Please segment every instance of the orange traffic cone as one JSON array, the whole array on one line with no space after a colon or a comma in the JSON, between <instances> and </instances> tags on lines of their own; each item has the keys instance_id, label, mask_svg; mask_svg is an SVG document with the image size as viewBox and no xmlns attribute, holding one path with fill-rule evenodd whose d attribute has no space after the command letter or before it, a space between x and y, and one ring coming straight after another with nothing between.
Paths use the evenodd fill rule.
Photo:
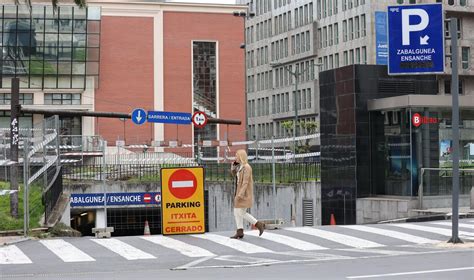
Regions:
<instances>
[{"instance_id":1,"label":"orange traffic cone","mask_svg":"<svg viewBox=\"0 0 474 280\"><path fill-rule=\"evenodd\" d=\"M150 235L150 230L149 226L148 221L145 221L144 235L146 235L144 236Z\"/></svg>"},{"instance_id":2,"label":"orange traffic cone","mask_svg":"<svg viewBox=\"0 0 474 280\"><path fill-rule=\"evenodd\" d=\"M334 216L335 215L331 213L330 220L330 225L336 225L336 221Z\"/></svg>"}]
</instances>

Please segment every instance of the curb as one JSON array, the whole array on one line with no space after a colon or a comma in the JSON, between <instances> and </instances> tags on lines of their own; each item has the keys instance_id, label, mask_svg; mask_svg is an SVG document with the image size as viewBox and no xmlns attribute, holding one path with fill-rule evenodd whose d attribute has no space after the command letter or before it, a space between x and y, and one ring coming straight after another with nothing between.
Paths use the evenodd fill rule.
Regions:
<instances>
[{"instance_id":1,"label":"curb","mask_svg":"<svg viewBox=\"0 0 474 280\"><path fill-rule=\"evenodd\" d=\"M29 237L25 237L15 240L6 242L2 242L0 245L0 247L3 246L11 245L23 242L30 240L32 239Z\"/></svg>"}]
</instances>

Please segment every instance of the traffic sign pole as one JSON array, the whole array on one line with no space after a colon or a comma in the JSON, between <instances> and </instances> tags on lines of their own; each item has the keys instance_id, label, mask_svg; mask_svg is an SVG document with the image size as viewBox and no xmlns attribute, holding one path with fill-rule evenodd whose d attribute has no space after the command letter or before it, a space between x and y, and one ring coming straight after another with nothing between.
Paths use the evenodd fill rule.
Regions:
<instances>
[{"instance_id":1,"label":"traffic sign pole","mask_svg":"<svg viewBox=\"0 0 474 280\"><path fill-rule=\"evenodd\" d=\"M458 65L457 22L456 18L452 18L450 21L451 50L452 73L451 84L452 106L452 136L453 146L452 157L453 161L452 198L452 238L447 242L454 243L462 243L458 235L459 204L459 114L458 71Z\"/></svg>"}]
</instances>

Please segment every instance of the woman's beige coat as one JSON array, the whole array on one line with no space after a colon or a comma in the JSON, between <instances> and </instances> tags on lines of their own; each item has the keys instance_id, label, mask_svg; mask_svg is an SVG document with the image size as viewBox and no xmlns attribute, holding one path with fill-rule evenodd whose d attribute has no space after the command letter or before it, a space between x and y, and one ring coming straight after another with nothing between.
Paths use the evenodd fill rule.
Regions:
<instances>
[{"instance_id":1,"label":"woman's beige coat","mask_svg":"<svg viewBox=\"0 0 474 280\"><path fill-rule=\"evenodd\" d=\"M253 204L253 182L252 167L248 164L244 164L239 174L238 168L232 168L232 172L237 178L237 184L234 201L234 208L251 208Z\"/></svg>"}]
</instances>

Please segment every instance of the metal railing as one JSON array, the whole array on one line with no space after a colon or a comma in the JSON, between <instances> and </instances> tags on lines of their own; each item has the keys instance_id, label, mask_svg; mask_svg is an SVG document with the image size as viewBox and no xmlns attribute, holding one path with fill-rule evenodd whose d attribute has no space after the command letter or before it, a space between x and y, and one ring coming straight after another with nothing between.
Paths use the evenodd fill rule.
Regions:
<instances>
[{"instance_id":1,"label":"metal railing","mask_svg":"<svg viewBox=\"0 0 474 280\"><path fill-rule=\"evenodd\" d=\"M418 195L419 205L420 209L423 209L423 198L426 196L435 196L452 195L452 168L421 168L420 175L420 182L418 190ZM460 194L468 194L474 186L474 169L460 169L459 172Z\"/></svg>"},{"instance_id":2,"label":"metal railing","mask_svg":"<svg viewBox=\"0 0 474 280\"><path fill-rule=\"evenodd\" d=\"M42 195L43 200L45 215L45 223L47 223L49 218L51 215L63 191L62 171L61 167L57 169L52 169L55 173L51 182L46 188L43 192L43 197Z\"/></svg>"},{"instance_id":3,"label":"metal railing","mask_svg":"<svg viewBox=\"0 0 474 280\"><path fill-rule=\"evenodd\" d=\"M190 164L119 164L107 165L105 169L105 175L107 180L112 181L125 181L136 180L142 182L159 182L161 168L168 167L176 167L180 166L184 167L198 165L195 163ZM307 163L275 163L275 179L276 183L289 183L305 181L320 181L320 164L316 162L309 162ZM102 180L102 165L98 164L76 164L74 165L63 165L63 177L66 184L79 181L98 181ZM230 173L230 163L203 163L202 166L204 167L206 180L213 181L232 181L233 179ZM254 181L261 183L272 183L272 163L251 163L253 173Z\"/></svg>"}]
</instances>

